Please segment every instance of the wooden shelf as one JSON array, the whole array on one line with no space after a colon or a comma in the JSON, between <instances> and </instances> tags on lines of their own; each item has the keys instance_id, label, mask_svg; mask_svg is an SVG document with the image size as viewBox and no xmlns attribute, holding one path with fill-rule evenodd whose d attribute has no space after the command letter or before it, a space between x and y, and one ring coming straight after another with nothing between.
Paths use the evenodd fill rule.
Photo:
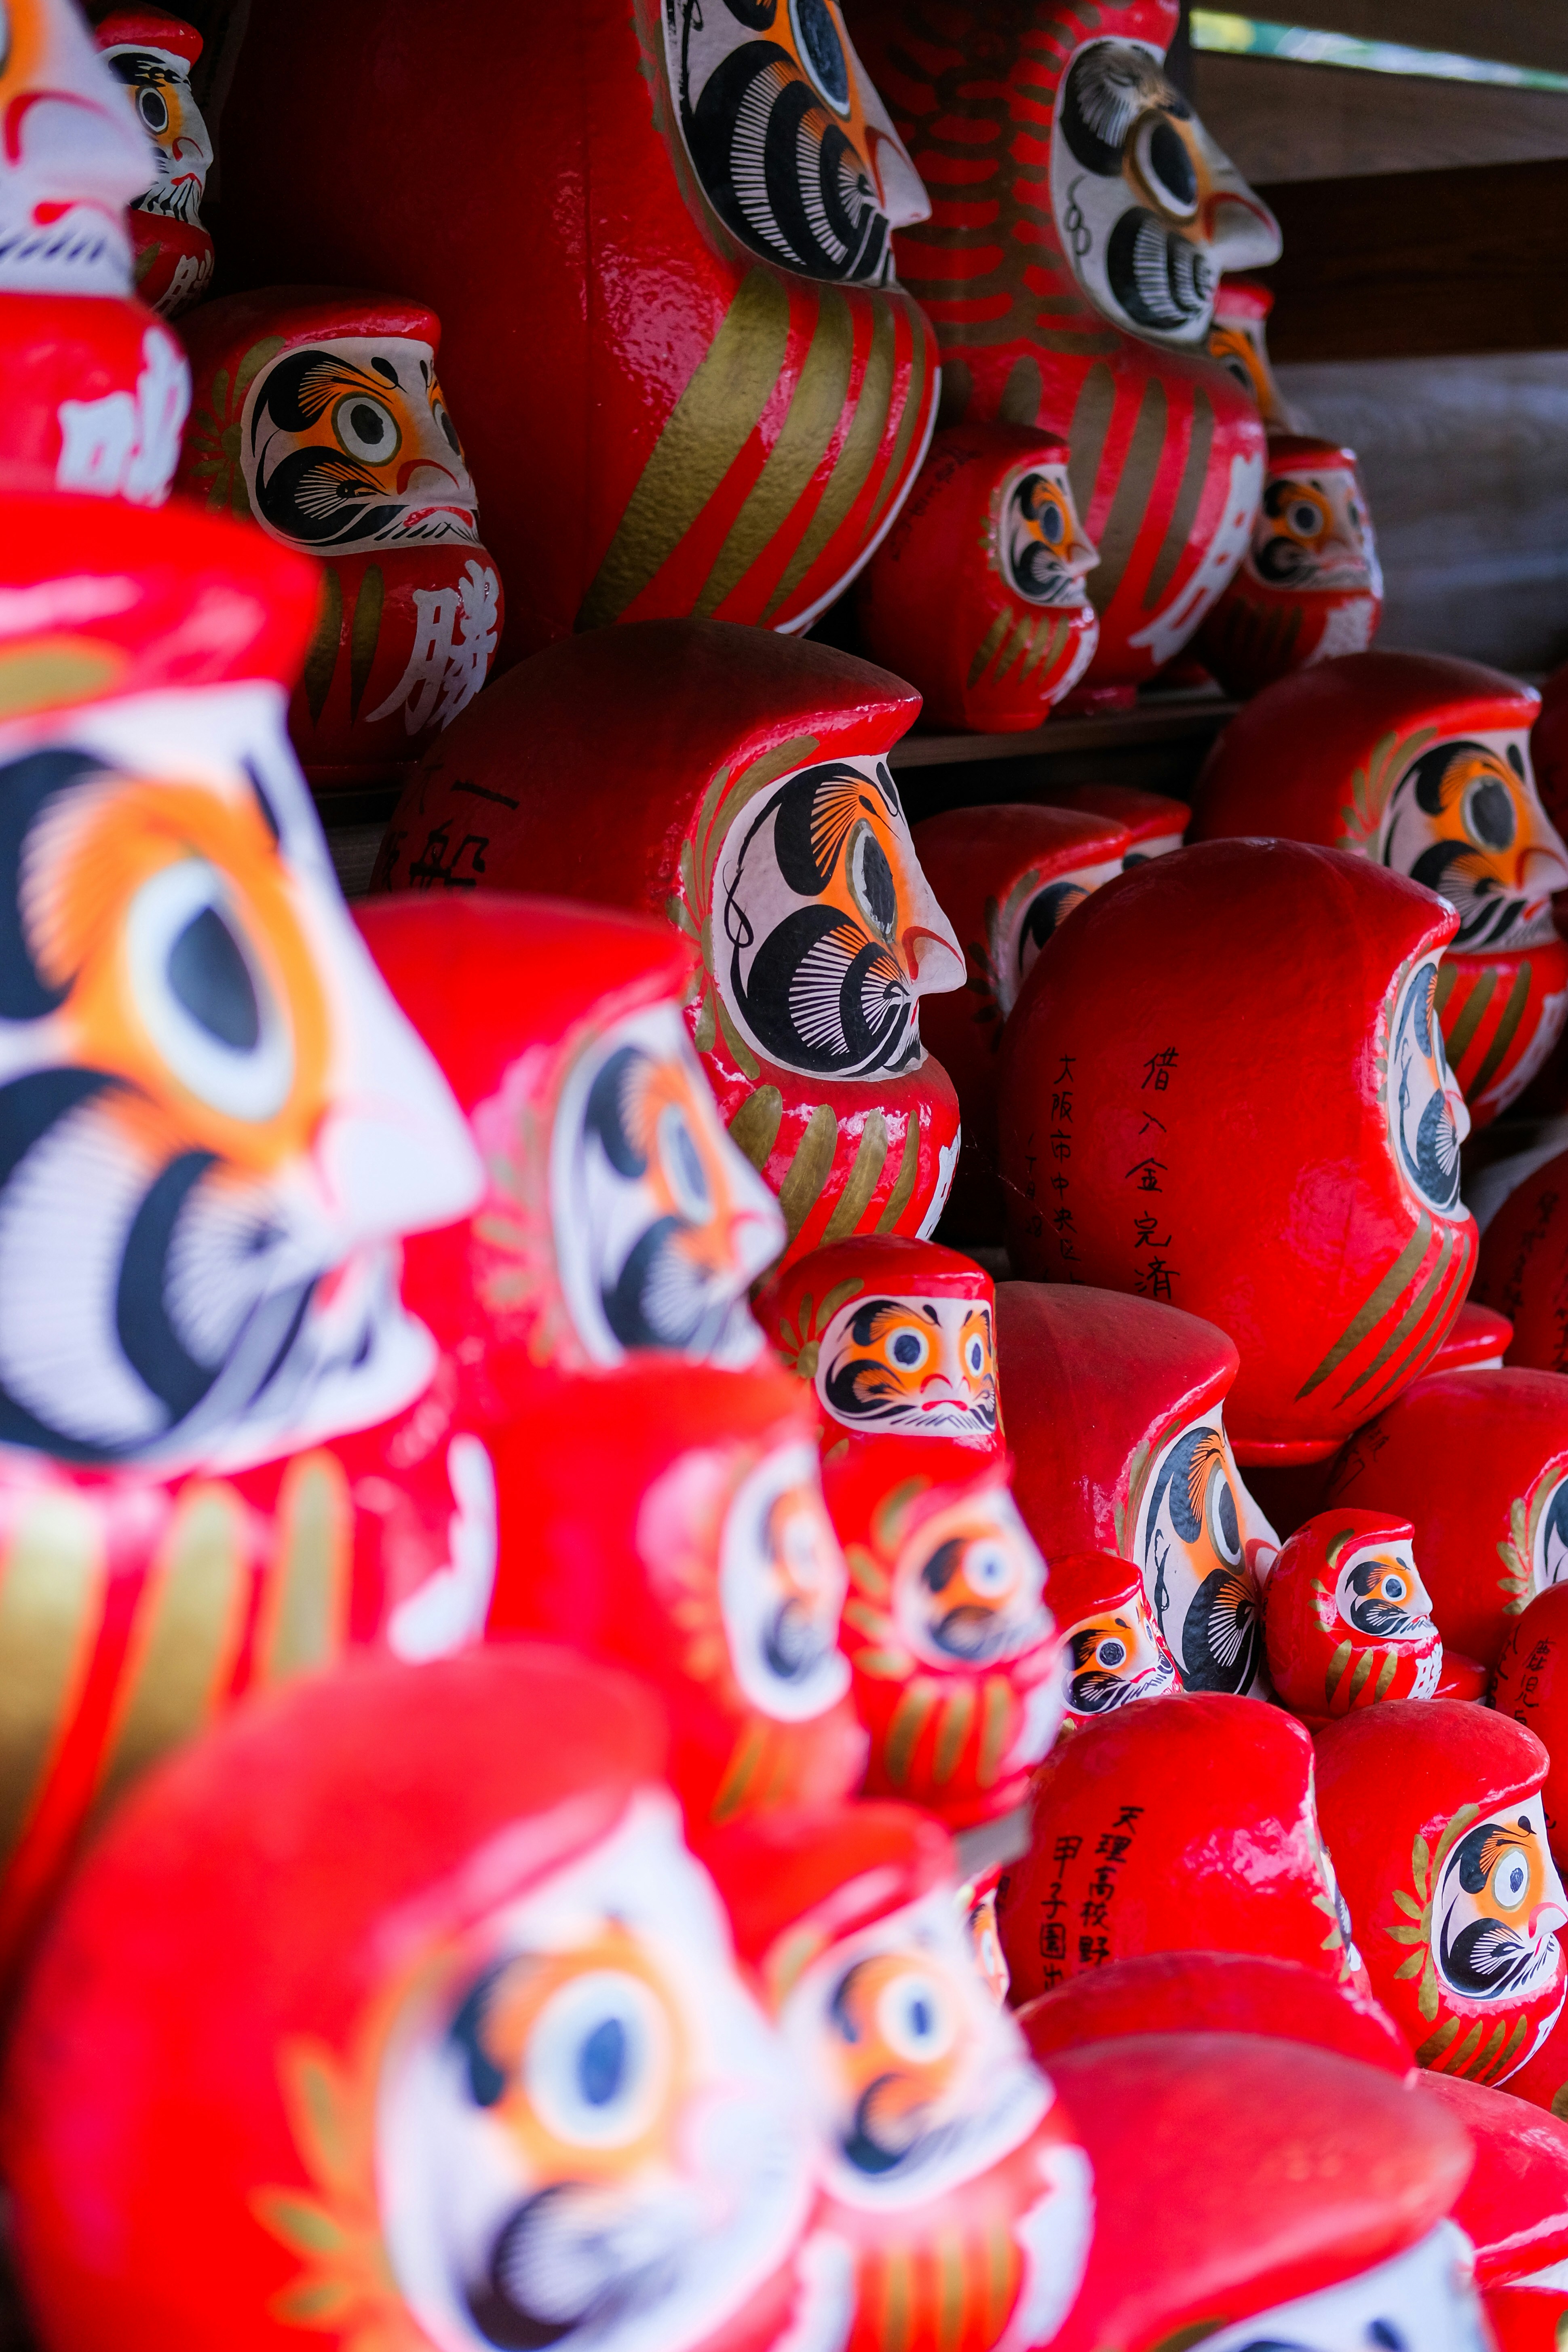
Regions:
<instances>
[{"instance_id":1,"label":"wooden shelf","mask_svg":"<svg viewBox=\"0 0 1568 2352\"><path fill-rule=\"evenodd\" d=\"M1022 759L1202 741L1205 747L1238 707L1215 691L1143 696L1132 711L1101 717L1051 718L1043 728L1026 733L998 735L911 733L889 755L889 765L898 773L912 769Z\"/></svg>"}]
</instances>

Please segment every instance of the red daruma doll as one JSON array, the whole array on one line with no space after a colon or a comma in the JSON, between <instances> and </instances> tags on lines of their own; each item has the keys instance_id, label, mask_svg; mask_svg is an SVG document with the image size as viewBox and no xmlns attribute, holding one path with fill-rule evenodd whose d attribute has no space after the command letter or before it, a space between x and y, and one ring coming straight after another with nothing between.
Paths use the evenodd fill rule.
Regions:
<instances>
[{"instance_id":1,"label":"red daruma doll","mask_svg":"<svg viewBox=\"0 0 1568 2352\"><path fill-rule=\"evenodd\" d=\"M1194 650L1228 693L1246 697L1279 677L1339 655L1367 650L1381 617L1383 582L1354 451L1308 436L1271 435L1261 508L1243 562L1194 640Z\"/></svg>"},{"instance_id":2,"label":"red daruma doll","mask_svg":"<svg viewBox=\"0 0 1568 2352\"><path fill-rule=\"evenodd\" d=\"M1443 1646L1411 1548L1414 1530L1408 1522L1369 1511L1340 1510L1308 1518L1284 1543L1263 1588L1265 1637L1270 1677L1279 1700L1310 1725L1383 1700L1434 1696L1443 1671Z\"/></svg>"}]
</instances>

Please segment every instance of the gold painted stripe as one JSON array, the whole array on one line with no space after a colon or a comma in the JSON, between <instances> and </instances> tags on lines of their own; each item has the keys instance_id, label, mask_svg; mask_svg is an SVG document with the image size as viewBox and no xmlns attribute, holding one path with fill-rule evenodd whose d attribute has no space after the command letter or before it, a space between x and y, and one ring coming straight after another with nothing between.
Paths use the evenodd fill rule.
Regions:
<instances>
[{"instance_id":1,"label":"gold painted stripe","mask_svg":"<svg viewBox=\"0 0 1568 2352\"><path fill-rule=\"evenodd\" d=\"M1015 1712L1012 1687L1004 1675L988 1675L982 1688L982 1721L977 1762L977 1784L984 1789L993 1786L999 1774L1005 1739Z\"/></svg>"},{"instance_id":2,"label":"gold painted stripe","mask_svg":"<svg viewBox=\"0 0 1568 2352\"><path fill-rule=\"evenodd\" d=\"M892 449L872 502L868 520L868 538L873 536L890 498L896 494L900 500L910 485L903 476L912 444L924 427L928 361L928 344L924 322L917 316L908 320L911 340L910 361L903 406Z\"/></svg>"},{"instance_id":3,"label":"gold painted stripe","mask_svg":"<svg viewBox=\"0 0 1568 2352\"><path fill-rule=\"evenodd\" d=\"M961 2343L967 2300L963 2240L952 2231L944 2232L938 2240L935 2249L937 2273L937 2352L957 2352Z\"/></svg>"},{"instance_id":4,"label":"gold painted stripe","mask_svg":"<svg viewBox=\"0 0 1568 2352\"><path fill-rule=\"evenodd\" d=\"M384 581L380 566L372 564L367 568L357 595L351 628L350 656L350 717L356 719L376 653L384 598Z\"/></svg>"},{"instance_id":5,"label":"gold painted stripe","mask_svg":"<svg viewBox=\"0 0 1568 2352\"><path fill-rule=\"evenodd\" d=\"M884 1742L883 1767L888 1779L896 1786L902 1786L908 1780L914 1750L936 1701L929 1684L921 1682L906 1686L895 1706Z\"/></svg>"},{"instance_id":6,"label":"gold painted stripe","mask_svg":"<svg viewBox=\"0 0 1568 2352\"><path fill-rule=\"evenodd\" d=\"M342 595L341 573L337 566L327 564L321 567L319 615L302 670L302 681L312 722L319 722L336 667L342 635Z\"/></svg>"},{"instance_id":7,"label":"gold painted stripe","mask_svg":"<svg viewBox=\"0 0 1568 2352\"><path fill-rule=\"evenodd\" d=\"M1455 1244L1456 1227L1448 1225L1443 1231L1437 1261L1432 1272L1426 1276L1379 1352L1344 1391L1341 1402L1348 1401L1392 1360L1426 1315L1445 1284Z\"/></svg>"},{"instance_id":8,"label":"gold painted stripe","mask_svg":"<svg viewBox=\"0 0 1568 2352\"><path fill-rule=\"evenodd\" d=\"M1009 627L1009 613L1005 609L997 614L973 657L966 682L967 687L973 688L994 656Z\"/></svg>"},{"instance_id":9,"label":"gold painted stripe","mask_svg":"<svg viewBox=\"0 0 1568 2352\"><path fill-rule=\"evenodd\" d=\"M1451 1034L1445 1028L1445 1045L1450 1065L1458 1077L1461 1064L1495 991L1498 976L1495 970L1489 970L1480 975L1456 1017Z\"/></svg>"},{"instance_id":10,"label":"gold painted stripe","mask_svg":"<svg viewBox=\"0 0 1568 2352\"><path fill-rule=\"evenodd\" d=\"M868 1114L849 1176L822 1234L820 1245L825 1246L854 1234L880 1179L889 1147L886 1119L879 1108Z\"/></svg>"},{"instance_id":11,"label":"gold painted stripe","mask_svg":"<svg viewBox=\"0 0 1568 2352\"><path fill-rule=\"evenodd\" d=\"M1390 1651L1384 1660L1373 1694L1373 1704L1384 1701L1395 1673L1398 1662L1397 1653Z\"/></svg>"},{"instance_id":12,"label":"gold painted stripe","mask_svg":"<svg viewBox=\"0 0 1568 2352\"><path fill-rule=\"evenodd\" d=\"M55 1754L79 1704L101 1620L106 1579L100 1521L87 1498L73 1493L43 1494L23 1507L5 1560L0 1591L0 1853L9 1853L22 1833Z\"/></svg>"},{"instance_id":13,"label":"gold painted stripe","mask_svg":"<svg viewBox=\"0 0 1568 2352\"><path fill-rule=\"evenodd\" d=\"M996 667L993 682L998 684L1002 681L1019 657L1032 644L1037 624L1035 618L1026 616L1020 620Z\"/></svg>"},{"instance_id":14,"label":"gold painted stripe","mask_svg":"<svg viewBox=\"0 0 1568 2352\"><path fill-rule=\"evenodd\" d=\"M783 1105L781 1089L769 1084L758 1087L742 1102L729 1124L728 1133L759 1174L763 1170L773 1148L782 1120Z\"/></svg>"},{"instance_id":15,"label":"gold painted stripe","mask_svg":"<svg viewBox=\"0 0 1568 2352\"><path fill-rule=\"evenodd\" d=\"M1097 538L1101 561L1087 576L1085 583L1097 612L1103 614L1113 601L1140 537L1164 446L1169 404L1163 384L1152 373L1144 383L1134 425L1105 526Z\"/></svg>"},{"instance_id":16,"label":"gold painted stripe","mask_svg":"<svg viewBox=\"0 0 1568 2352\"><path fill-rule=\"evenodd\" d=\"M698 617L709 617L732 591L792 517L805 496L843 415L854 355L854 320L848 303L838 290L824 288L816 326L778 436L728 533L692 610Z\"/></svg>"},{"instance_id":17,"label":"gold painted stripe","mask_svg":"<svg viewBox=\"0 0 1568 2352\"><path fill-rule=\"evenodd\" d=\"M203 1726L228 1679L241 1632L247 1579L243 1508L235 1491L221 1484L191 1483L178 1497L174 1516L139 1601L122 1681L118 1721L107 1749L94 1806L98 1813L147 1765Z\"/></svg>"},{"instance_id":18,"label":"gold painted stripe","mask_svg":"<svg viewBox=\"0 0 1568 2352\"><path fill-rule=\"evenodd\" d=\"M1069 625L1064 616L1047 630L1043 620L1036 648L1026 662L1021 674L1021 679L1027 679L1043 662L1054 663L1067 638Z\"/></svg>"},{"instance_id":19,"label":"gold painted stripe","mask_svg":"<svg viewBox=\"0 0 1568 2352\"><path fill-rule=\"evenodd\" d=\"M735 1815L744 1806L761 1759L763 1746L763 1724L759 1717L748 1720L732 1751L720 1788L711 1804L710 1818L717 1823Z\"/></svg>"},{"instance_id":20,"label":"gold painted stripe","mask_svg":"<svg viewBox=\"0 0 1568 2352\"><path fill-rule=\"evenodd\" d=\"M921 1128L921 1116L918 1108L908 1117L904 1150L897 1180L874 1229L879 1234L892 1232L906 1211L918 1177Z\"/></svg>"},{"instance_id":21,"label":"gold painted stripe","mask_svg":"<svg viewBox=\"0 0 1568 2352\"><path fill-rule=\"evenodd\" d=\"M1451 1228L1447 1239L1447 1264L1437 1268L1440 1295L1433 1298L1431 1284L1424 1286L1414 1318L1406 1317L1403 1322L1426 1322L1435 1328L1441 1325L1448 1299L1457 1286L1462 1291L1468 1281L1466 1254L1458 1250L1457 1239ZM1363 1416L1368 1419L1411 1379L1436 1350L1438 1340L1416 1334L1390 1365L1381 1384L1363 1401Z\"/></svg>"},{"instance_id":22,"label":"gold painted stripe","mask_svg":"<svg viewBox=\"0 0 1568 2352\"><path fill-rule=\"evenodd\" d=\"M945 1784L956 1770L974 1718L975 1696L973 1685L956 1681L954 1686L942 1703L934 1746L932 1773L938 1786Z\"/></svg>"},{"instance_id":23,"label":"gold painted stripe","mask_svg":"<svg viewBox=\"0 0 1568 2352\"><path fill-rule=\"evenodd\" d=\"M1098 361L1089 367L1079 393L1070 426L1068 474L1077 510L1086 529L1115 403L1115 381L1109 368Z\"/></svg>"},{"instance_id":24,"label":"gold painted stripe","mask_svg":"<svg viewBox=\"0 0 1568 2352\"><path fill-rule=\"evenodd\" d=\"M643 592L695 523L750 438L778 381L789 339L790 306L786 286L771 270L748 270L706 354L687 383L641 475L574 624L578 631L611 623Z\"/></svg>"},{"instance_id":25,"label":"gold painted stripe","mask_svg":"<svg viewBox=\"0 0 1568 2352\"><path fill-rule=\"evenodd\" d=\"M909 2352L913 2328L913 2296L910 2261L896 2240L888 2245L884 2256L886 2284L882 2326L879 2335L869 2340L879 2342L882 2352Z\"/></svg>"},{"instance_id":26,"label":"gold painted stripe","mask_svg":"<svg viewBox=\"0 0 1568 2352\"><path fill-rule=\"evenodd\" d=\"M324 1667L341 1653L345 1636L353 1546L353 1511L346 1475L334 1454L320 1449L294 1458L284 1475L276 1513L277 1546L264 1592L257 1645L258 1680L273 1684Z\"/></svg>"},{"instance_id":27,"label":"gold painted stripe","mask_svg":"<svg viewBox=\"0 0 1568 2352\"><path fill-rule=\"evenodd\" d=\"M1351 1659L1352 1645L1347 1638L1341 1642L1332 1654L1325 1677L1325 1701L1331 1706L1339 1684Z\"/></svg>"},{"instance_id":28,"label":"gold painted stripe","mask_svg":"<svg viewBox=\"0 0 1568 2352\"><path fill-rule=\"evenodd\" d=\"M1496 2084L1501 2084L1520 2063L1521 2046L1530 2027L1526 2017L1521 2016L1517 2020L1494 2067L1490 2079Z\"/></svg>"},{"instance_id":29,"label":"gold painted stripe","mask_svg":"<svg viewBox=\"0 0 1568 2352\"><path fill-rule=\"evenodd\" d=\"M1506 1055L1519 1024L1531 992L1532 965L1528 961L1521 966L1484 1058L1471 1083L1475 1097L1482 1096Z\"/></svg>"},{"instance_id":30,"label":"gold painted stripe","mask_svg":"<svg viewBox=\"0 0 1568 2352\"><path fill-rule=\"evenodd\" d=\"M1441 2024L1423 2042L1415 2053L1415 2063L1419 2068L1435 2068L1436 2060L1444 2054L1458 2032L1460 2021L1451 2016Z\"/></svg>"},{"instance_id":31,"label":"gold painted stripe","mask_svg":"<svg viewBox=\"0 0 1568 2352\"><path fill-rule=\"evenodd\" d=\"M830 1105L819 1104L814 1110L779 1190L780 1205L785 1218L787 1237L792 1242L815 1206L831 1171L837 1144L837 1119Z\"/></svg>"},{"instance_id":32,"label":"gold painted stripe","mask_svg":"<svg viewBox=\"0 0 1568 2352\"><path fill-rule=\"evenodd\" d=\"M1297 1394L1297 1402L1306 1397L1323 1382L1374 1328L1415 1272L1431 1241L1431 1219L1423 1210L1415 1234Z\"/></svg>"},{"instance_id":33,"label":"gold painted stripe","mask_svg":"<svg viewBox=\"0 0 1568 2352\"><path fill-rule=\"evenodd\" d=\"M1458 968L1452 961L1445 961L1440 965L1435 988L1434 1002L1435 1009L1440 1017L1451 993L1458 975Z\"/></svg>"},{"instance_id":34,"label":"gold painted stripe","mask_svg":"<svg viewBox=\"0 0 1568 2352\"><path fill-rule=\"evenodd\" d=\"M1474 2059L1482 2042L1485 2032L1484 2023L1477 2022L1449 2053L1449 2061L1443 2070L1448 2074L1469 2075Z\"/></svg>"},{"instance_id":35,"label":"gold painted stripe","mask_svg":"<svg viewBox=\"0 0 1568 2352\"><path fill-rule=\"evenodd\" d=\"M792 593L840 529L868 478L890 416L895 377L895 328L890 310L879 304L874 317L871 342L850 427L815 513L761 615L764 625Z\"/></svg>"},{"instance_id":36,"label":"gold painted stripe","mask_svg":"<svg viewBox=\"0 0 1568 2352\"><path fill-rule=\"evenodd\" d=\"M1372 1674L1373 1663L1373 1654L1370 1650L1362 1652L1351 1672L1349 1698L1352 1706L1361 1694Z\"/></svg>"},{"instance_id":37,"label":"gold painted stripe","mask_svg":"<svg viewBox=\"0 0 1568 2352\"><path fill-rule=\"evenodd\" d=\"M1207 475L1215 424L1214 405L1205 386L1194 386L1193 416L1187 453L1171 519L1142 600L1144 612L1153 611L1164 597L1175 571L1189 545Z\"/></svg>"}]
</instances>

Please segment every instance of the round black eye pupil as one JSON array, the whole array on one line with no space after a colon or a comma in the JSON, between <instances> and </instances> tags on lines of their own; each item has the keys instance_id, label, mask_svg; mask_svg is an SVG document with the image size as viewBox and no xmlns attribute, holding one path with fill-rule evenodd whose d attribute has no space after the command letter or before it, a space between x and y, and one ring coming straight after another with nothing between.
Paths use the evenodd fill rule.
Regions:
<instances>
[{"instance_id":1,"label":"round black eye pupil","mask_svg":"<svg viewBox=\"0 0 1568 2352\"><path fill-rule=\"evenodd\" d=\"M219 912L209 905L191 919L174 941L168 956L167 976L172 993L195 1023L233 1052L254 1052L261 1036L260 1011L250 973L235 936Z\"/></svg>"},{"instance_id":2,"label":"round black eye pupil","mask_svg":"<svg viewBox=\"0 0 1568 2352\"><path fill-rule=\"evenodd\" d=\"M1239 1530L1236 1502L1227 1484L1221 1493L1218 1508L1218 1519L1222 1540L1227 1554L1234 1555L1239 1550Z\"/></svg>"},{"instance_id":3,"label":"round black eye pupil","mask_svg":"<svg viewBox=\"0 0 1568 2352\"><path fill-rule=\"evenodd\" d=\"M386 420L379 410L366 403L356 403L350 412L350 423L353 430L362 441L373 446L378 443L386 436Z\"/></svg>"},{"instance_id":4,"label":"round black eye pupil","mask_svg":"<svg viewBox=\"0 0 1568 2352\"><path fill-rule=\"evenodd\" d=\"M929 2003L921 1997L917 1997L911 2004L910 2012L910 2024L917 2038L924 2039L931 2033L933 2024L932 2013Z\"/></svg>"},{"instance_id":5,"label":"round black eye pupil","mask_svg":"<svg viewBox=\"0 0 1568 2352\"><path fill-rule=\"evenodd\" d=\"M702 1160L689 1129L683 1123L676 1130L674 1149L683 1181L690 1192L705 1202L708 1196L708 1187Z\"/></svg>"},{"instance_id":6,"label":"round black eye pupil","mask_svg":"<svg viewBox=\"0 0 1568 2352\"><path fill-rule=\"evenodd\" d=\"M921 1344L916 1335L906 1333L901 1335L895 1340L892 1351L896 1361L903 1365L911 1367L920 1361L921 1352Z\"/></svg>"},{"instance_id":7,"label":"round black eye pupil","mask_svg":"<svg viewBox=\"0 0 1568 2352\"><path fill-rule=\"evenodd\" d=\"M890 866L879 845L873 836L867 835L863 838L860 864L860 878L863 901L873 922L885 936L891 936L897 919L897 892Z\"/></svg>"},{"instance_id":8,"label":"round black eye pupil","mask_svg":"<svg viewBox=\"0 0 1568 2352\"><path fill-rule=\"evenodd\" d=\"M1125 1647L1119 1641L1111 1640L1102 1644L1100 1653L1101 1664L1109 1669L1115 1669L1124 1661L1126 1654Z\"/></svg>"},{"instance_id":9,"label":"round black eye pupil","mask_svg":"<svg viewBox=\"0 0 1568 2352\"><path fill-rule=\"evenodd\" d=\"M143 121L153 131L159 132L167 128L169 121L169 110L162 95L155 89L146 88L140 94L139 106Z\"/></svg>"},{"instance_id":10,"label":"round black eye pupil","mask_svg":"<svg viewBox=\"0 0 1568 2352\"><path fill-rule=\"evenodd\" d=\"M1513 842L1515 832L1515 817L1511 797L1501 782L1487 781L1477 786L1470 796L1469 810L1470 828L1475 838L1488 847L1504 849Z\"/></svg>"},{"instance_id":11,"label":"round black eye pupil","mask_svg":"<svg viewBox=\"0 0 1568 2352\"><path fill-rule=\"evenodd\" d=\"M443 404L437 412L439 425L444 436L455 454L460 454L460 443L448 413Z\"/></svg>"},{"instance_id":12,"label":"round black eye pupil","mask_svg":"<svg viewBox=\"0 0 1568 2352\"><path fill-rule=\"evenodd\" d=\"M826 0L796 0L794 12L799 42L805 61L816 82L837 108L844 108L848 102L848 79L846 57Z\"/></svg>"},{"instance_id":13,"label":"round black eye pupil","mask_svg":"<svg viewBox=\"0 0 1568 2352\"><path fill-rule=\"evenodd\" d=\"M579 2084L586 2105L602 2107L609 2104L621 2090L626 2071L627 2036L623 2021L612 2016L599 2022L584 2039L578 2058Z\"/></svg>"},{"instance_id":14,"label":"round black eye pupil","mask_svg":"<svg viewBox=\"0 0 1568 2352\"><path fill-rule=\"evenodd\" d=\"M1162 120L1153 128L1148 151L1153 174L1177 205L1189 205L1196 199L1196 180L1192 160L1184 142L1169 121Z\"/></svg>"}]
</instances>

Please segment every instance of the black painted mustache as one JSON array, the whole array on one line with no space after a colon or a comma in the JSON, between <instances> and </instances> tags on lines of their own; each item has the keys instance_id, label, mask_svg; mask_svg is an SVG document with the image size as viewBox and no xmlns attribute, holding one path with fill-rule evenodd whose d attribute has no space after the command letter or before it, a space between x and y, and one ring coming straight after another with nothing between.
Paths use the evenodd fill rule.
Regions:
<instances>
[{"instance_id":1,"label":"black painted mustache","mask_svg":"<svg viewBox=\"0 0 1568 2352\"><path fill-rule=\"evenodd\" d=\"M1440 1941L1440 1954L1445 1973L1453 1985L1477 1997L1490 1997L1522 1987L1528 1982L1551 1971L1555 1937L1535 1944L1496 1921L1481 1920L1468 1926L1450 1941L1447 1924Z\"/></svg>"},{"instance_id":2,"label":"black painted mustache","mask_svg":"<svg viewBox=\"0 0 1568 2352\"><path fill-rule=\"evenodd\" d=\"M616 2223L605 2218L601 2200L582 2184L566 2181L540 2191L517 2206L494 2240L485 2274L467 2288L468 2310L480 2334L501 2352L542 2352L572 2337L595 2338L668 2293L677 2280L687 2248L657 2229L655 2214L630 2210Z\"/></svg>"}]
</instances>

